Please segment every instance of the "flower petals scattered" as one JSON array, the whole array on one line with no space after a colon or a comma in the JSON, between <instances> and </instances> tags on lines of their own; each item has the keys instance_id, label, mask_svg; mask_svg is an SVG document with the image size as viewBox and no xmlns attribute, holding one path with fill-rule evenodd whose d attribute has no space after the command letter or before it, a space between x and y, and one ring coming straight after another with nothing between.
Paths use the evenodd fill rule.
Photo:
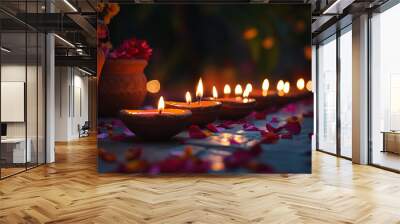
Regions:
<instances>
[{"instance_id":1,"label":"flower petals scattered","mask_svg":"<svg viewBox=\"0 0 400 224\"><path fill-rule=\"evenodd\" d=\"M190 138L199 139L207 138L208 136L201 130L199 126L195 125L191 125L188 130L189 136Z\"/></svg>"}]
</instances>

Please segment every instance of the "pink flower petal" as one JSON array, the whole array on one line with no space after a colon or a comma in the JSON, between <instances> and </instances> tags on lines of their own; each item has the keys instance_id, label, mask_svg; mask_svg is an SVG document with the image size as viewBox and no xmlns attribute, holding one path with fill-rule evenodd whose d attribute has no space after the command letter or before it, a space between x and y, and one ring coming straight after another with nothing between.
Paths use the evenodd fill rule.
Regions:
<instances>
[{"instance_id":1,"label":"pink flower petal","mask_svg":"<svg viewBox=\"0 0 400 224\"><path fill-rule=\"evenodd\" d=\"M223 127L221 128L229 129L233 128L232 125L233 125L232 121L225 121L220 124L216 126L219 127Z\"/></svg>"},{"instance_id":2,"label":"pink flower petal","mask_svg":"<svg viewBox=\"0 0 400 224\"><path fill-rule=\"evenodd\" d=\"M125 156L125 160L129 161L131 160L135 160L140 158L142 154L142 148L137 147L135 148L131 148L127 150L126 149Z\"/></svg>"},{"instance_id":3,"label":"pink flower petal","mask_svg":"<svg viewBox=\"0 0 400 224\"><path fill-rule=\"evenodd\" d=\"M289 104L282 110L289 113L295 113L297 110L297 106L294 104Z\"/></svg>"},{"instance_id":4,"label":"pink flower petal","mask_svg":"<svg viewBox=\"0 0 400 224\"><path fill-rule=\"evenodd\" d=\"M232 138L229 139L230 144L237 145L241 144L239 142Z\"/></svg>"},{"instance_id":5,"label":"pink flower petal","mask_svg":"<svg viewBox=\"0 0 400 224\"><path fill-rule=\"evenodd\" d=\"M257 131L261 130L252 124L247 123L243 125L244 130L247 131Z\"/></svg>"},{"instance_id":6,"label":"pink flower petal","mask_svg":"<svg viewBox=\"0 0 400 224\"><path fill-rule=\"evenodd\" d=\"M188 131L189 133L190 138L201 139L206 138L207 136L200 128L200 127L196 125L191 125L193 126L190 126Z\"/></svg>"},{"instance_id":7,"label":"pink flower petal","mask_svg":"<svg viewBox=\"0 0 400 224\"><path fill-rule=\"evenodd\" d=\"M284 139L292 139L293 137L291 133L289 132L290 133L285 133L280 135L281 138Z\"/></svg>"},{"instance_id":8,"label":"pink flower petal","mask_svg":"<svg viewBox=\"0 0 400 224\"><path fill-rule=\"evenodd\" d=\"M279 139L279 135L273 132L265 132L262 137L262 141L261 142L265 144L271 144L276 143Z\"/></svg>"},{"instance_id":9,"label":"pink flower petal","mask_svg":"<svg viewBox=\"0 0 400 224\"><path fill-rule=\"evenodd\" d=\"M220 132L219 131L216 126L210 123L211 124L207 124L206 127L206 128L212 132L216 133Z\"/></svg>"},{"instance_id":10,"label":"pink flower petal","mask_svg":"<svg viewBox=\"0 0 400 224\"><path fill-rule=\"evenodd\" d=\"M265 120L267 115L267 112L265 111L261 112L255 112L254 117L255 119L260 120Z\"/></svg>"},{"instance_id":11,"label":"pink flower petal","mask_svg":"<svg viewBox=\"0 0 400 224\"><path fill-rule=\"evenodd\" d=\"M274 117L271 118L271 123L279 123L279 119L278 118L274 116Z\"/></svg>"},{"instance_id":12,"label":"pink flower petal","mask_svg":"<svg viewBox=\"0 0 400 224\"><path fill-rule=\"evenodd\" d=\"M132 137L136 135L128 129L126 127L123 132L123 134L127 137Z\"/></svg>"},{"instance_id":13,"label":"pink flower petal","mask_svg":"<svg viewBox=\"0 0 400 224\"><path fill-rule=\"evenodd\" d=\"M284 127L276 127L278 128L273 127L270 123L267 123L266 126L266 128L268 131L277 133L281 131L283 128Z\"/></svg>"},{"instance_id":14,"label":"pink flower petal","mask_svg":"<svg viewBox=\"0 0 400 224\"><path fill-rule=\"evenodd\" d=\"M111 137L111 140L116 141L121 141L125 140L126 137L124 135L120 134L121 135L116 135Z\"/></svg>"},{"instance_id":15,"label":"pink flower petal","mask_svg":"<svg viewBox=\"0 0 400 224\"><path fill-rule=\"evenodd\" d=\"M283 126L285 130L286 130L290 132L295 135L300 134L301 130L301 126L299 121L297 117L292 117L288 119L286 124Z\"/></svg>"}]
</instances>

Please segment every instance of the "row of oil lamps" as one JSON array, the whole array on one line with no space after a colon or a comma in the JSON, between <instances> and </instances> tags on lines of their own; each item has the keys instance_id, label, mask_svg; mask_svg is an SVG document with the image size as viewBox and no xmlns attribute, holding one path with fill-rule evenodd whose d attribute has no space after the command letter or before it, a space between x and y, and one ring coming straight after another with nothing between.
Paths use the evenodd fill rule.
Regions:
<instances>
[{"instance_id":1,"label":"row of oil lamps","mask_svg":"<svg viewBox=\"0 0 400 224\"><path fill-rule=\"evenodd\" d=\"M158 102L158 109L154 110L131 110L125 109L120 111L120 116L125 125L140 138L150 140L165 140L174 136L190 124L203 125L213 122L218 118L228 120L240 119L250 114L255 108L262 109L272 102L276 103L285 102L286 99L306 94L305 86L310 93L312 87L311 80L306 83L302 78L297 81L297 91L290 94L290 82L279 80L276 87L277 91L269 90L269 82L267 78L263 81L261 91L253 90L252 84L248 83L243 90L241 85L237 84L234 89L235 97L230 97L231 93L231 88L228 84L224 86L224 97L218 98L218 92L215 86L212 87L212 97L203 98L204 89L202 80L200 77L196 91L197 102L192 102L192 98L189 90L185 95L186 102L172 101L165 101L162 95Z\"/></svg>"}]
</instances>

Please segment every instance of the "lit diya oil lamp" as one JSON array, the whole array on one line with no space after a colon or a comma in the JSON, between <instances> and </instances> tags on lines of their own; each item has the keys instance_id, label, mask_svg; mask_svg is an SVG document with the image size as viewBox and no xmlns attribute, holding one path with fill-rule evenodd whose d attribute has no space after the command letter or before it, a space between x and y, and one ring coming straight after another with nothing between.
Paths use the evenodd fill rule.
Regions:
<instances>
[{"instance_id":1,"label":"lit diya oil lamp","mask_svg":"<svg viewBox=\"0 0 400 224\"><path fill-rule=\"evenodd\" d=\"M154 141L163 140L167 140L174 136L183 130L189 124L192 113L190 110L174 109L164 109L165 105L163 97L160 97L158 104L158 109L148 110L129 110L125 109L120 111L120 115L121 119L128 128L130 130L137 136L142 139Z\"/></svg>"},{"instance_id":2,"label":"lit diya oil lamp","mask_svg":"<svg viewBox=\"0 0 400 224\"><path fill-rule=\"evenodd\" d=\"M201 78L200 79L196 91L196 96L198 100L197 102L193 102L191 97L190 92L186 92L185 99L186 97L186 102L166 101L167 108L184 109L191 110L192 114L190 121L191 124L201 125L205 125L210 123L214 121L218 118L219 111L222 104L217 101L211 101L207 100L202 102L204 87ZM212 91L216 91L215 86Z\"/></svg>"},{"instance_id":3,"label":"lit diya oil lamp","mask_svg":"<svg viewBox=\"0 0 400 224\"><path fill-rule=\"evenodd\" d=\"M312 96L312 81L310 80L306 83L304 79L303 78L299 78L296 83L297 89L295 91L295 97L298 98L304 98Z\"/></svg>"},{"instance_id":4,"label":"lit diya oil lamp","mask_svg":"<svg viewBox=\"0 0 400 224\"><path fill-rule=\"evenodd\" d=\"M282 82L284 81L282 80L280 80L277 85L277 90L279 98L278 101L280 106L291 102L292 101L296 100L296 96L293 90L291 92L291 86L289 81Z\"/></svg>"},{"instance_id":5,"label":"lit diya oil lamp","mask_svg":"<svg viewBox=\"0 0 400 224\"><path fill-rule=\"evenodd\" d=\"M231 90L229 85L225 85L224 90L224 98L217 98L216 100L222 103L220 114L219 118L226 120L235 120L240 119L245 117L251 113L255 107L256 100L248 97L252 89L250 86L246 88L242 95L242 89L240 85L235 86L235 97L230 97Z\"/></svg>"},{"instance_id":6,"label":"lit diya oil lamp","mask_svg":"<svg viewBox=\"0 0 400 224\"><path fill-rule=\"evenodd\" d=\"M312 92L307 89L306 86L305 80L302 78L301 78L297 80L296 85L297 88L291 88L290 84L289 82L285 82L282 90L282 96L281 98L285 99L286 102L290 102L294 101L308 97L312 96ZM312 87L312 83L308 81L308 85L311 85L311 89Z\"/></svg>"},{"instance_id":7,"label":"lit diya oil lamp","mask_svg":"<svg viewBox=\"0 0 400 224\"><path fill-rule=\"evenodd\" d=\"M277 104L278 100L278 96L276 91L270 89L270 84L268 79L264 79L262 83L261 91L260 89L257 89L252 92L252 97L255 98L256 102L256 109L259 110L263 110L269 107Z\"/></svg>"}]
</instances>

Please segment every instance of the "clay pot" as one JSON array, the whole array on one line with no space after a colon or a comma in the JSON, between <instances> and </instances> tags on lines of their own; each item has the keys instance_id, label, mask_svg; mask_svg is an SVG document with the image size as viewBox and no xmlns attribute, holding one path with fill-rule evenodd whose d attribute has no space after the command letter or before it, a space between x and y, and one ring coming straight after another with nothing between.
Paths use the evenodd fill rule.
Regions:
<instances>
[{"instance_id":1,"label":"clay pot","mask_svg":"<svg viewBox=\"0 0 400 224\"><path fill-rule=\"evenodd\" d=\"M99 84L98 99L99 117L114 117L118 116L121 109L134 109L142 106L146 95L146 85L147 81L144 70L147 65L147 60L125 59L108 59L104 66L102 76Z\"/></svg>"}]
</instances>

